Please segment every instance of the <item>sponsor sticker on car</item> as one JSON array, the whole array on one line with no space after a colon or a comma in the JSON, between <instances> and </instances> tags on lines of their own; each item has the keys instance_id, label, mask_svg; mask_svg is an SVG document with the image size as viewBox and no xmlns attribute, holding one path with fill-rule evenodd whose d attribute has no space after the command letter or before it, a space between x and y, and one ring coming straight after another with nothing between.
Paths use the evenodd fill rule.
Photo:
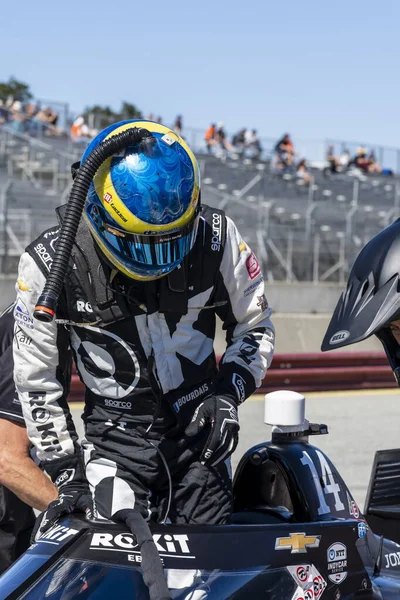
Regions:
<instances>
[{"instance_id":1,"label":"sponsor sticker on car","mask_svg":"<svg viewBox=\"0 0 400 600\"><path fill-rule=\"evenodd\" d=\"M347 575L347 549L345 545L341 542L336 542L329 546L327 551L328 573L328 579L332 582L336 584L340 584L346 579Z\"/></svg>"},{"instance_id":2,"label":"sponsor sticker on car","mask_svg":"<svg viewBox=\"0 0 400 600\"><path fill-rule=\"evenodd\" d=\"M321 535L308 535L303 532L299 533L292 533L287 537L282 537L276 538L275 546L275 550L290 550L292 554L295 553L306 553L308 548L318 548L320 543Z\"/></svg>"},{"instance_id":3,"label":"sponsor sticker on car","mask_svg":"<svg viewBox=\"0 0 400 600\"><path fill-rule=\"evenodd\" d=\"M301 565L288 566L286 567L292 577L297 585L298 586L293 597L297 600L311 598L317 600L321 597L327 585L327 583L316 567L314 565L306 564L299 564Z\"/></svg>"},{"instance_id":4,"label":"sponsor sticker on car","mask_svg":"<svg viewBox=\"0 0 400 600\"><path fill-rule=\"evenodd\" d=\"M358 534L359 538L364 538L367 534L367 527L366 523L362 522L359 522L358 525Z\"/></svg>"}]
</instances>

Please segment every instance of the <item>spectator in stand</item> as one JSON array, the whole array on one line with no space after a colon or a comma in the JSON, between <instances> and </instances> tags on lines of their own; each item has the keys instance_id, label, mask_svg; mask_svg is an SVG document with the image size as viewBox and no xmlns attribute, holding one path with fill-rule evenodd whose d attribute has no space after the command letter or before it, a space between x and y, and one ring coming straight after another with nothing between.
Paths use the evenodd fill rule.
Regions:
<instances>
[{"instance_id":1,"label":"spectator in stand","mask_svg":"<svg viewBox=\"0 0 400 600\"><path fill-rule=\"evenodd\" d=\"M81 114L73 123L70 131L71 139L74 143L78 143L82 142L87 143L95 134L95 132L90 130L88 126L85 123L84 118Z\"/></svg>"},{"instance_id":2,"label":"spectator in stand","mask_svg":"<svg viewBox=\"0 0 400 600\"><path fill-rule=\"evenodd\" d=\"M243 153L245 148L245 138L246 128L243 128L233 135L231 143L237 153Z\"/></svg>"},{"instance_id":3,"label":"spectator in stand","mask_svg":"<svg viewBox=\"0 0 400 600\"><path fill-rule=\"evenodd\" d=\"M19 133L24 133L24 128L25 116L23 110L22 103L19 101L14 101L11 106L10 113L9 127L15 131Z\"/></svg>"},{"instance_id":4,"label":"spectator in stand","mask_svg":"<svg viewBox=\"0 0 400 600\"><path fill-rule=\"evenodd\" d=\"M335 155L334 150L334 146L330 145L327 150L326 157L327 160L329 164L329 169L331 173L336 173L338 172L338 168L340 165L340 161L339 157Z\"/></svg>"},{"instance_id":5,"label":"spectator in stand","mask_svg":"<svg viewBox=\"0 0 400 600\"><path fill-rule=\"evenodd\" d=\"M252 158L259 159L262 152L262 148L260 140L257 134L257 129L251 129L253 130L248 129L245 133L244 139L245 143L245 148L249 150L251 154Z\"/></svg>"},{"instance_id":6,"label":"spectator in stand","mask_svg":"<svg viewBox=\"0 0 400 600\"><path fill-rule=\"evenodd\" d=\"M156 120L157 123L162 124L163 120L161 116L158 116Z\"/></svg>"},{"instance_id":7,"label":"spectator in stand","mask_svg":"<svg viewBox=\"0 0 400 600\"><path fill-rule=\"evenodd\" d=\"M204 139L206 143L207 151L209 153L211 153L213 146L214 148L217 144L216 135L217 131L215 122L214 124L213 122L206 130L204 135Z\"/></svg>"},{"instance_id":8,"label":"spectator in stand","mask_svg":"<svg viewBox=\"0 0 400 600\"><path fill-rule=\"evenodd\" d=\"M278 159L278 163L282 164L284 168L285 167L290 167L293 165L293 161L295 154L294 147L289 134L285 134L277 143L275 146L275 151L277 155Z\"/></svg>"},{"instance_id":9,"label":"spectator in stand","mask_svg":"<svg viewBox=\"0 0 400 600\"><path fill-rule=\"evenodd\" d=\"M174 131L179 135L182 135L183 125L183 119L182 115L178 115L175 120L173 127Z\"/></svg>"},{"instance_id":10,"label":"spectator in stand","mask_svg":"<svg viewBox=\"0 0 400 600\"><path fill-rule=\"evenodd\" d=\"M349 166L351 161L351 157L350 152L348 149L343 149L343 150L339 158L339 163L343 170L346 170Z\"/></svg>"},{"instance_id":11,"label":"spectator in stand","mask_svg":"<svg viewBox=\"0 0 400 600\"><path fill-rule=\"evenodd\" d=\"M312 177L308 169L306 159L302 158L300 161L297 165L296 170L296 175L299 181L303 180L305 184L309 184L311 182L312 178Z\"/></svg>"},{"instance_id":12,"label":"spectator in stand","mask_svg":"<svg viewBox=\"0 0 400 600\"><path fill-rule=\"evenodd\" d=\"M223 122L219 122L217 127L216 136L217 145L219 145L221 149L221 154L220 154L223 159L226 157L226 151L233 151L234 149L232 145L229 142L227 138L226 133L224 129L224 124Z\"/></svg>"},{"instance_id":13,"label":"spectator in stand","mask_svg":"<svg viewBox=\"0 0 400 600\"><path fill-rule=\"evenodd\" d=\"M0 99L0 124L3 124L7 122L8 118L8 111L5 109L3 100Z\"/></svg>"},{"instance_id":14,"label":"spectator in stand","mask_svg":"<svg viewBox=\"0 0 400 600\"><path fill-rule=\"evenodd\" d=\"M58 119L58 114L49 107L44 107L38 111L34 118L35 122L38 123L42 130L48 135L55 135L59 133L56 126Z\"/></svg>"},{"instance_id":15,"label":"spectator in stand","mask_svg":"<svg viewBox=\"0 0 400 600\"><path fill-rule=\"evenodd\" d=\"M371 173L380 173L382 172L382 168L380 164L378 162L376 158L375 154L373 150L371 150L368 156L369 165L368 166L368 172Z\"/></svg>"},{"instance_id":16,"label":"spectator in stand","mask_svg":"<svg viewBox=\"0 0 400 600\"><path fill-rule=\"evenodd\" d=\"M154 114L152 113L150 113L147 118L148 121L154 121Z\"/></svg>"}]
</instances>

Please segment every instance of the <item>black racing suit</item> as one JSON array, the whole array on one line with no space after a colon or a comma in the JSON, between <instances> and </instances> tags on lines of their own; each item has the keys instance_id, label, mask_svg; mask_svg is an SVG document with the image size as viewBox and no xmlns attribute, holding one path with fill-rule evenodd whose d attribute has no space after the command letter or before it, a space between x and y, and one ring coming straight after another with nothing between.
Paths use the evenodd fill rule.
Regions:
<instances>
[{"instance_id":1,"label":"black racing suit","mask_svg":"<svg viewBox=\"0 0 400 600\"><path fill-rule=\"evenodd\" d=\"M2 573L28 548L30 536L35 519L32 508L23 502L5 486L0 485L0 573ZM21 425L25 425L20 402L17 395L13 379L13 365L12 346L14 323L12 308L5 311L0 317L0 418ZM16 336L24 337L25 332L17 329ZM0 439L0 444L6 441Z\"/></svg>"},{"instance_id":2,"label":"black racing suit","mask_svg":"<svg viewBox=\"0 0 400 600\"><path fill-rule=\"evenodd\" d=\"M220 211L203 206L194 248L179 267L168 276L153 282L136 282L112 270L99 253L83 220L80 225L55 322L46 324L33 319L33 309L52 263L59 230L55 228L46 232L30 245L20 261L18 278L25 282L27 290L18 293L15 311L16 327L22 327L31 340L29 344L14 346L15 371L14 375L30 437L46 469L54 460L80 451L66 400L68 348L70 343L79 374L86 388L84 420L86 473L94 498L98 516L108 518L120 509L138 506L146 517L154 505L161 506L160 517L167 508L172 478L172 500L168 515L173 522L223 522L229 517L231 484L228 464L222 463L215 468L200 465L199 458L206 439L189 442L183 433L197 406L212 393L228 394L239 404L259 387L272 358L274 338L269 309L264 294L264 282L257 259L241 238L233 222ZM217 314L227 332L227 349L217 368L213 345Z\"/></svg>"}]
</instances>

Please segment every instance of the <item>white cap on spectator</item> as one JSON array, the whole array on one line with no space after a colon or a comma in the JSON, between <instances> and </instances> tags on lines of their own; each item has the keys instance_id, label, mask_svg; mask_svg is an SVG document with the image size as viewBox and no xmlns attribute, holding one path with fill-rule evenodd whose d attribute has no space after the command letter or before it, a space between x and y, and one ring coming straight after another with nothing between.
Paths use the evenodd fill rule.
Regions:
<instances>
[{"instance_id":1,"label":"white cap on spectator","mask_svg":"<svg viewBox=\"0 0 400 600\"><path fill-rule=\"evenodd\" d=\"M16 100L17 101L14 101L11 108L16 111L18 112L22 110L22 103L20 101Z\"/></svg>"}]
</instances>

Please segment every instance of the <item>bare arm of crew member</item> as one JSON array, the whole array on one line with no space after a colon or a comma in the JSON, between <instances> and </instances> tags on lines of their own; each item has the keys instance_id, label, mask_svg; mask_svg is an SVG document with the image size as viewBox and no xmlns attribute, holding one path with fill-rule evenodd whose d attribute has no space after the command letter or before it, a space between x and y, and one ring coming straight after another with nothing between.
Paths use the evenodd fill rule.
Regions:
<instances>
[{"instance_id":1,"label":"bare arm of crew member","mask_svg":"<svg viewBox=\"0 0 400 600\"><path fill-rule=\"evenodd\" d=\"M25 426L0 418L0 483L9 489L25 503L41 511L45 510L50 502L56 499L58 495L57 490L51 481L40 469L31 458L29 453L30 445Z\"/></svg>"}]
</instances>

